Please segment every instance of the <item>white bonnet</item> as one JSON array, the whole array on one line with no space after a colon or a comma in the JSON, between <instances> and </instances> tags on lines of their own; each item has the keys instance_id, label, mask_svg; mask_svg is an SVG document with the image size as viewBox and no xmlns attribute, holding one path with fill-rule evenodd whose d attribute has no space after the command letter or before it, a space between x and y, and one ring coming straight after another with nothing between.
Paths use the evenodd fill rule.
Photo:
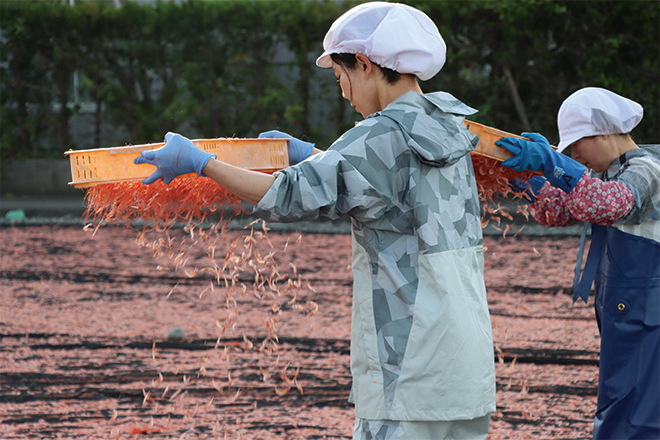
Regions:
<instances>
[{"instance_id":1,"label":"white bonnet","mask_svg":"<svg viewBox=\"0 0 660 440\"><path fill-rule=\"evenodd\" d=\"M446 45L433 21L424 13L405 4L380 2L368 2L352 8L335 21L326 35L323 44L325 52L317 59L316 64L320 67L327 68L332 66L330 54L337 53L362 53L374 63L402 74L414 74L421 80L428 80L439 72L446 60Z\"/></svg>"},{"instance_id":2,"label":"white bonnet","mask_svg":"<svg viewBox=\"0 0 660 440\"><path fill-rule=\"evenodd\" d=\"M602 88L588 87L576 91L563 102L559 110L557 120L560 139L558 147L560 153L573 143L585 137L600 135L619 134L628 134L639 124L643 116L643 108L640 104Z\"/></svg>"}]
</instances>

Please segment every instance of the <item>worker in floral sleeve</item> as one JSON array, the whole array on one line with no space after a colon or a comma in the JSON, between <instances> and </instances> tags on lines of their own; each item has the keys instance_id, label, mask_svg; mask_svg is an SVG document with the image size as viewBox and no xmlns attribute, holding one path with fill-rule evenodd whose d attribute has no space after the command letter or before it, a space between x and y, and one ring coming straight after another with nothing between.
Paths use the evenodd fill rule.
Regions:
<instances>
[{"instance_id":1,"label":"worker in floral sleeve","mask_svg":"<svg viewBox=\"0 0 660 440\"><path fill-rule=\"evenodd\" d=\"M541 224L548 227L565 226L581 222L592 225L591 244L581 281L580 272L585 233L581 237L573 289L574 302L579 296L586 302L595 278L595 310L601 337L600 367L597 409L594 426L594 439L660 439L660 145L638 146L629 134L642 120L643 110L639 104L602 88L584 88L576 92L564 101L558 113L559 143L557 150L552 149L545 138L538 134L523 133L530 141L511 138L502 139L497 144L513 153L503 164L517 170L542 170L546 178L535 177L522 189L530 201L529 212Z\"/></svg>"},{"instance_id":2,"label":"worker in floral sleeve","mask_svg":"<svg viewBox=\"0 0 660 440\"><path fill-rule=\"evenodd\" d=\"M397 3L371 2L352 8L334 23L324 39L324 51L316 65L334 70L344 96L365 118L322 153L311 144L276 131L263 133L261 137L287 137L292 166L270 176L237 168L214 159L180 135L168 134L164 148L143 152L138 161L155 164L158 170L146 183L162 178L166 183L178 175L194 171L207 176L255 207L254 213L267 220L286 222L347 215L352 219L354 288L351 345L352 397L356 411L355 439L485 439L491 414L495 409L495 377L491 327L483 276L484 265L478 194L470 156L479 139L464 128L464 117L477 112L446 92L423 94L418 83L437 74L445 62L446 46L434 23L419 10Z\"/></svg>"}]
</instances>

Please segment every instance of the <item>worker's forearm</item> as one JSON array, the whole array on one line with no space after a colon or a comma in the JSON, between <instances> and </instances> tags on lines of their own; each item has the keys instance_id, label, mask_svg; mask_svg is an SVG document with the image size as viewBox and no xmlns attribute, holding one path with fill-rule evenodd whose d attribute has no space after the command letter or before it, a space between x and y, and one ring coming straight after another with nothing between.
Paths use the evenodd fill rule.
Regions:
<instances>
[{"instance_id":1,"label":"worker's forearm","mask_svg":"<svg viewBox=\"0 0 660 440\"><path fill-rule=\"evenodd\" d=\"M217 160L211 159L203 169L203 173L227 190L235 195L244 201L256 206L266 193L275 181L275 177L271 175L239 168Z\"/></svg>"}]
</instances>

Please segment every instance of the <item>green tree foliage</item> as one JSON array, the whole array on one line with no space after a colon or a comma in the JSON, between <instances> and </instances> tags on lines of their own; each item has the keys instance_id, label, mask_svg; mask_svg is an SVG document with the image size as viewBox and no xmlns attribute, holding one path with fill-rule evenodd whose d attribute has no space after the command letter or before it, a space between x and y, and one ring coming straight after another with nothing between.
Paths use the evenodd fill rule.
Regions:
<instances>
[{"instance_id":1,"label":"green tree foliage","mask_svg":"<svg viewBox=\"0 0 660 440\"><path fill-rule=\"evenodd\" d=\"M645 117L633 134L639 143L659 143L660 137L660 2L643 0L629 1L612 0L598 1L499 0L471 2L439 1L418 1L409 3L424 10L437 24L448 45L448 61L441 73L424 85L425 90L445 89L480 111L475 120L514 133L531 130L543 133L553 142L558 142L556 116L562 101L578 89L588 86L603 87L639 102L645 109Z\"/></svg>"},{"instance_id":2,"label":"green tree foliage","mask_svg":"<svg viewBox=\"0 0 660 440\"><path fill-rule=\"evenodd\" d=\"M2 116L0 123L0 159L59 156L69 148L101 148L119 145L158 142L167 131L177 131L190 137L252 137L265 130L276 128L299 137L309 137L323 149L361 117L345 103L330 71L316 67L314 61L322 51L322 39L334 20L358 1L216 1L194 0L144 4L128 1L120 9L105 1L77 0L74 7L62 1L26 0L0 3L0 101ZM421 84L425 91L446 90L480 111L473 119L512 132L539 131L557 143L556 117L560 104L569 94L584 86L603 86L641 103L645 109L645 118L633 134L639 143L660 142L660 12L660 3L653 1L589 1L503 0L492 1L408 0L410 4L423 10L435 21L448 45L447 63L438 76ZM84 144L73 134L72 121L83 113L88 116L90 137Z\"/></svg>"}]
</instances>

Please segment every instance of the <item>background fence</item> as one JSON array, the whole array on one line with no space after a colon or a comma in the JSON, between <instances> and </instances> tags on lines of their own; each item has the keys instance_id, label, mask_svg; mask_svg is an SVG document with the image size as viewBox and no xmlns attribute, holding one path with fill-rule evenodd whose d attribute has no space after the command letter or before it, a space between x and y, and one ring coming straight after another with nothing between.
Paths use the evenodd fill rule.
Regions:
<instances>
[{"instance_id":1,"label":"background fence","mask_svg":"<svg viewBox=\"0 0 660 440\"><path fill-rule=\"evenodd\" d=\"M77 0L72 7L69 1L1 1L0 5L1 91L0 159L59 157L68 149L98 148L160 141L167 131L177 131L189 137L254 137L261 131L275 128L315 141L323 149L361 117L344 102L331 70L317 68L313 62L322 51L322 40L331 23L358 1L215 1L195 0L146 4L127 1L119 8L115 2ZM660 142L660 3L656 1L549 1L542 0L456 1L410 1L405 2L426 12L438 26L448 45L448 61L438 76L421 84L424 91L446 90L480 111L473 120L516 133L529 130L542 132L553 142L557 142L556 113L562 101L576 89L586 86L602 86L637 101L645 107L645 118L633 134L638 143Z\"/></svg>"}]
</instances>

